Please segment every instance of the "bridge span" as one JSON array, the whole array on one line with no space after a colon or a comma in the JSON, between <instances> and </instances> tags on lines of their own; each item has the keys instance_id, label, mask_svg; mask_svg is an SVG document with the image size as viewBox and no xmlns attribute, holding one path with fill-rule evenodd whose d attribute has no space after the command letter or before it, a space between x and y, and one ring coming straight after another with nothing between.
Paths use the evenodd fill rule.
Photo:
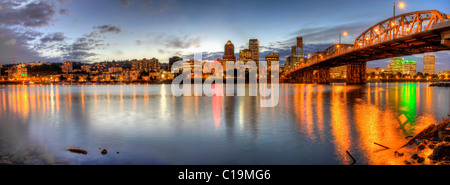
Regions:
<instances>
[{"instance_id":1,"label":"bridge span","mask_svg":"<svg viewBox=\"0 0 450 185\"><path fill-rule=\"evenodd\" d=\"M347 65L347 83L354 84L366 83L366 62L381 59L416 54L446 50L450 50L450 15L434 10L428 10L426 11L419 11L402 14L382 21L369 28L356 38L354 44L335 44L320 52L315 52L308 60L299 63L294 67L285 71L281 76L281 80L285 82L300 83L312 83L314 69L318 71L318 83L330 83L330 68L345 65Z\"/></svg>"}]
</instances>

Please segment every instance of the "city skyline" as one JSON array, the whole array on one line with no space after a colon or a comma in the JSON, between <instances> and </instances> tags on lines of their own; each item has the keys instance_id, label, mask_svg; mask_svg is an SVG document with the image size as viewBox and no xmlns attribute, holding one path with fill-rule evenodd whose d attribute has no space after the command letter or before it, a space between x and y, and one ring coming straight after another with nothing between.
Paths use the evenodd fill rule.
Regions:
<instances>
[{"instance_id":1,"label":"city skyline","mask_svg":"<svg viewBox=\"0 0 450 185\"><path fill-rule=\"evenodd\" d=\"M263 60L270 53L280 53L280 64L284 64L297 36L303 36L305 54L324 49L330 45L338 42L340 32L345 31L349 34L342 38L342 43L352 43L357 36L371 25L392 16L392 1L387 1L362 3L355 1L331 2L327 1L309 2L275 2L265 1L234 3L230 2L188 1L97 1L93 2L87 1L56 0L52 1L5 1L0 3L0 13L1 45L0 61L4 64L35 61L62 62L67 60L81 62L94 62L148 58L157 58L163 63L168 63L171 56L178 56L186 60L193 58L193 52L203 52L203 58L210 61L223 56L223 45L230 39L235 45L235 56L240 50L248 48L248 39L259 39L259 59ZM397 10L397 14L439 7L446 7L447 2L443 1L424 2L418 1L406 1L406 8ZM449 51L435 52L436 58L436 73L443 70L449 70L450 66L447 61L450 55ZM422 71L423 53L402 57L406 59L417 61L418 71ZM368 62L368 67L385 67L389 59ZM332 10L330 4L342 5L339 10ZM319 12L326 11L329 16L319 16ZM259 10L242 10L247 7L254 7ZM277 14L276 18L269 16L272 12ZM219 10L231 10L227 14ZM11 17L18 14L25 16Z\"/></svg>"}]
</instances>

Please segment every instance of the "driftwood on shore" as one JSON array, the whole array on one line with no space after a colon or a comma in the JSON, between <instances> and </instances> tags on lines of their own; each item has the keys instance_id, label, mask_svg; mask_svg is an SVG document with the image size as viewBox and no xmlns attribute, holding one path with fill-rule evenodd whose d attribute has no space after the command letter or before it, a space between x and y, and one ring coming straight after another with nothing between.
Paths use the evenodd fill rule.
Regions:
<instances>
[{"instance_id":1,"label":"driftwood on shore","mask_svg":"<svg viewBox=\"0 0 450 185\"><path fill-rule=\"evenodd\" d=\"M440 132L445 131L447 127L448 127L450 123L450 119L445 119L442 123L438 124L433 124L424 129L409 140L406 144L399 148L401 148L413 144L416 140L420 140L424 139L432 141L439 141L437 140L441 139Z\"/></svg>"}]
</instances>

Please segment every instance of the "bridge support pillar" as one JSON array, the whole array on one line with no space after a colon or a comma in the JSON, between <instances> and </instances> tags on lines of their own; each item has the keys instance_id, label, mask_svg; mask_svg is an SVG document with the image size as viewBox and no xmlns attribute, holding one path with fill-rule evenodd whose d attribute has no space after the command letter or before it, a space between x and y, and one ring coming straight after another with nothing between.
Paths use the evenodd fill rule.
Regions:
<instances>
[{"instance_id":1,"label":"bridge support pillar","mask_svg":"<svg viewBox=\"0 0 450 185\"><path fill-rule=\"evenodd\" d=\"M297 74L295 74L292 78L292 83L298 83L298 79L299 79Z\"/></svg>"},{"instance_id":2,"label":"bridge support pillar","mask_svg":"<svg viewBox=\"0 0 450 185\"><path fill-rule=\"evenodd\" d=\"M321 84L327 84L331 82L330 73L330 68L327 68L323 67L325 68L320 68L318 73L318 83Z\"/></svg>"},{"instance_id":3,"label":"bridge support pillar","mask_svg":"<svg viewBox=\"0 0 450 185\"><path fill-rule=\"evenodd\" d=\"M298 77L298 83L304 83L305 81L305 72L304 71L300 71Z\"/></svg>"},{"instance_id":4,"label":"bridge support pillar","mask_svg":"<svg viewBox=\"0 0 450 185\"><path fill-rule=\"evenodd\" d=\"M311 70L306 70L304 73L304 83L312 83L313 81L313 76L314 78L313 74L314 70L309 69Z\"/></svg>"},{"instance_id":5,"label":"bridge support pillar","mask_svg":"<svg viewBox=\"0 0 450 185\"><path fill-rule=\"evenodd\" d=\"M362 84L366 83L366 78L365 80L366 72L366 62L349 62L351 63L347 64L347 84Z\"/></svg>"}]
</instances>

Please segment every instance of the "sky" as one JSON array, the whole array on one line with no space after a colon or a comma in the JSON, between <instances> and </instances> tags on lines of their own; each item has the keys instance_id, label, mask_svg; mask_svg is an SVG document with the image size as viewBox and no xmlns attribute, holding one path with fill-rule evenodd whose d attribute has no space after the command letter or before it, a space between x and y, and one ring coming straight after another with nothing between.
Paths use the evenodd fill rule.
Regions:
<instances>
[{"instance_id":1,"label":"sky","mask_svg":"<svg viewBox=\"0 0 450 185\"><path fill-rule=\"evenodd\" d=\"M392 16L394 0L342 0L338 1L322 0L307 1L295 0L288 1L282 0L163 0L0 0L0 62L4 64L36 61L57 62L69 61L84 62L93 62L150 58L156 57L163 63L173 56L180 56L186 59L192 58L194 52L203 52L203 60L212 60L222 57L225 43L230 39L234 44L236 54L241 49L248 48L248 39L255 38L259 39L261 60L270 52L280 52L280 63L284 63L297 36L303 36L305 53L312 53L317 50L321 51L338 42L339 34L346 30L348 36L342 38L342 43L353 43L355 38L371 26ZM396 15L419 10L436 10L449 13L450 2L446 0L404 0L405 9L396 9ZM436 70L450 70L450 51L436 52ZM418 71L422 70L423 54L402 57L411 60L416 60ZM368 67L385 67L389 59L368 62Z\"/></svg>"}]
</instances>

